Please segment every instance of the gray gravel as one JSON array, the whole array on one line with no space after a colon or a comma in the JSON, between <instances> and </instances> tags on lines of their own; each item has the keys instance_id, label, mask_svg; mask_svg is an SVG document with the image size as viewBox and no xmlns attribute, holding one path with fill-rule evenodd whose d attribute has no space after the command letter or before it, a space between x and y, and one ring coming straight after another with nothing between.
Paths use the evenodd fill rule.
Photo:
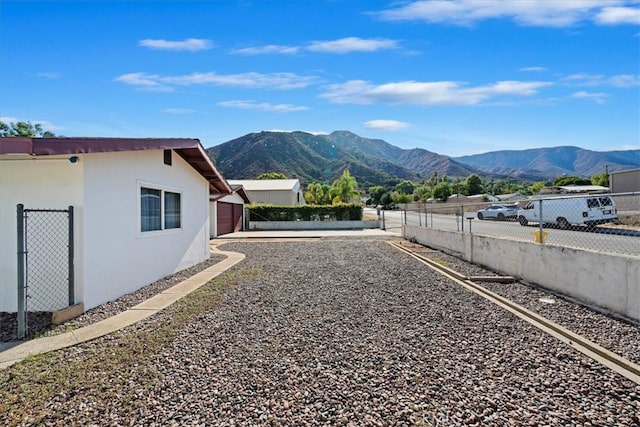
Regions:
<instances>
[{"instance_id":1,"label":"gray gravel","mask_svg":"<svg viewBox=\"0 0 640 427\"><path fill-rule=\"evenodd\" d=\"M519 282L507 283L483 281L477 283L491 291L512 301L570 330L583 336L605 348L618 354L640 365L640 328L638 324L602 310L599 313L595 307L589 307L561 295L557 295L536 287L532 284L524 284ZM404 241L401 245L417 252L421 255L454 270L469 276L493 276L499 274L476 265L472 265L454 256L430 249L420 245Z\"/></svg>"},{"instance_id":2,"label":"gray gravel","mask_svg":"<svg viewBox=\"0 0 640 427\"><path fill-rule=\"evenodd\" d=\"M380 240L345 239L270 243L242 242L225 244L221 249L242 252L248 256L230 272L254 271L224 292L220 302L177 331L177 335L154 355L117 373L118 377L134 377L123 386L108 373L93 372L91 385L82 390L60 390L47 405L47 423L89 425L286 425L482 425L515 426L523 425L640 426L640 386L609 370L463 288ZM59 352L59 360L75 360L94 350L118 352L110 346L114 335ZM166 311L120 333L124 335L155 331L170 311ZM134 391L136 412L120 410L117 396ZM602 315L582 311L574 317L585 323L605 319ZM113 400L96 400L95 389L113 387ZM639 349L640 333L631 327L626 347ZM146 390L143 381L151 376L157 380ZM608 334L606 324L597 333Z\"/></svg>"}]
</instances>

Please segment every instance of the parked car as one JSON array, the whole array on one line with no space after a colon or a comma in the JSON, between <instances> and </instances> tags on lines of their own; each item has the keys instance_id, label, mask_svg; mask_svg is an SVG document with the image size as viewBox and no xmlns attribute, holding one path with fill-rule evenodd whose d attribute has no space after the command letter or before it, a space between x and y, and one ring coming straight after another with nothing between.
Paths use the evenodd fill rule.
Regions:
<instances>
[{"instance_id":1,"label":"parked car","mask_svg":"<svg viewBox=\"0 0 640 427\"><path fill-rule=\"evenodd\" d=\"M492 204L483 209L477 211L477 218L481 220L486 219L498 219L496 220L517 219L518 210L518 206L514 205Z\"/></svg>"}]
</instances>

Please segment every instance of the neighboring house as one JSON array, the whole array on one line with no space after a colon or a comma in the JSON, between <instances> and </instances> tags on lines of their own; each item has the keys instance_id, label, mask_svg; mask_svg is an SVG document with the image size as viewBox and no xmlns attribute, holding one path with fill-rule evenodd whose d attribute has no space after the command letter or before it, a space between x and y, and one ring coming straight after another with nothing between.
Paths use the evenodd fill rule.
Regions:
<instances>
[{"instance_id":1,"label":"neighboring house","mask_svg":"<svg viewBox=\"0 0 640 427\"><path fill-rule=\"evenodd\" d=\"M527 198L528 197L518 192L515 193L503 194L498 195L494 196L497 197L500 202L506 202L526 200Z\"/></svg>"},{"instance_id":2,"label":"neighboring house","mask_svg":"<svg viewBox=\"0 0 640 427\"><path fill-rule=\"evenodd\" d=\"M231 186L232 194L221 194L211 195L210 200L210 228L211 238L237 231L244 230L245 216L244 205L252 202L242 185Z\"/></svg>"},{"instance_id":3,"label":"neighboring house","mask_svg":"<svg viewBox=\"0 0 640 427\"><path fill-rule=\"evenodd\" d=\"M612 193L636 192L640 192L640 169L630 169L632 170L627 170L612 172L609 173L609 186Z\"/></svg>"},{"instance_id":4,"label":"neighboring house","mask_svg":"<svg viewBox=\"0 0 640 427\"><path fill-rule=\"evenodd\" d=\"M492 202L499 202L500 200L499 198L490 194L475 194L477 195L473 195L467 196L467 201L476 203L487 202L487 201Z\"/></svg>"},{"instance_id":5,"label":"neighboring house","mask_svg":"<svg viewBox=\"0 0 640 427\"><path fill-rule=\"evenodd\" d=\"M242 185L253 203L261 204L280 205L290 206L293 205L301 205L305 204L304 197L299 180L297 179L276 179L272 180L227 180L230 186Z\"/></svg>"},{"instance_id":6,"label":"neighboring house","mask_svg":"<svg viewBox=\"0 0 640 427\"><path fill-rule=\"evenodd\" d=\"M582 193L587 194L594 194L607 193L610 191L608 187L593 185L568 185L566 186L555 186L545 187L541 189L539 193L540 195L559 194L578 194Z\"/></svg>"},{"instance_id":7,"label":"neighboring house","mask_svg":"<svg viewBox=\"0 0 640 427\"><path fill-rule=\"evenodd\" d=\"M75 302L84 304L86 310L127 294L166 276L205 260L210 257L209 240L210 236L209 205L210 195L231 194L231 189L214 165L197 139L57 138L17 138L0 138L0 311L13 312L17 310L18 255L17 230L18 225L17 204L23 204L26 209L49 209L62 210L72 205L74 209L74 284ZM30 264L37 255L31 248L37 240L63 233L54 227L30 227L30 217L27 221L27 248ZM27 265L27 276L33 273L65 266L49 266L44 258L41 264ZM53 311L59 309L33 299L27 300L32 310ZM37 292L36 286L27 281L29 292Z\"/></svg>"},{"instance_id":8,"label":"neighboring house","mask_svg":"<svg viewBox=\"0 0 640 427\"><path fill-rule=\"evenodd\" d=\"M467 196L460 194L452 194L447 198L447 202L449 203L464 202L468 200Z\"/></svg>"}]
</instances>

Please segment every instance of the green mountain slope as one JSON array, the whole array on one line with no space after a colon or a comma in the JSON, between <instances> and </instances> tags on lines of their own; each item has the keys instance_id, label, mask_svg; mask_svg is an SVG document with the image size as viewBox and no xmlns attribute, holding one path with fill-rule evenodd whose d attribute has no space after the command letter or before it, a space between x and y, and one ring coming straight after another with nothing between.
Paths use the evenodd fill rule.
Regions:
<instances>
[{"instance_id":1,"label":"green mountain slope","mask_svg":"<svg viewBox=\"0 0 640 427\"><path fill-rule=\"evenodd\" d=\"M510 177L522 180L535 181L549 180L564 174L588 177L604 172L606 166L609 171L640 168L640 150L596 152L575 147L556 147L525 150L507 150L453 158L417 148L408 150L402 149L383 140L363 138L349 131L336 131L324 136L299 132L262 132L249 134L207 149L208 153L224 176L229 179L252 179L265 172L280 172L291 178L299 178L304 185L314 182L332 182L347 168L363 188L373 185L393 185L402 180L420 181L427 178L437 171L438 175L463 178L475 173L482 176L496 178Z\"/></svg>"}]
</instances>

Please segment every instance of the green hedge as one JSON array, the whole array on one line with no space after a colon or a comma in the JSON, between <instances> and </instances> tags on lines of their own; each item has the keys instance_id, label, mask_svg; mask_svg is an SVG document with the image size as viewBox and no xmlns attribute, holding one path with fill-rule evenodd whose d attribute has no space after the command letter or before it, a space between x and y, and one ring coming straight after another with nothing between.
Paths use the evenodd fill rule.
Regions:
<instances>
[{"instance_id":1,"label":"green hedge","mask_svg":"<svg viewBox=\"0 0 640 427\"><path fill-rule=\"evenodd\" d=\"M361 204L340 204L336 205L312 205L290 206L257 205L248 207L250 221L324 221L347 220L362 220L363 216L363 208Z\"/></svg>"}]
</instances>

